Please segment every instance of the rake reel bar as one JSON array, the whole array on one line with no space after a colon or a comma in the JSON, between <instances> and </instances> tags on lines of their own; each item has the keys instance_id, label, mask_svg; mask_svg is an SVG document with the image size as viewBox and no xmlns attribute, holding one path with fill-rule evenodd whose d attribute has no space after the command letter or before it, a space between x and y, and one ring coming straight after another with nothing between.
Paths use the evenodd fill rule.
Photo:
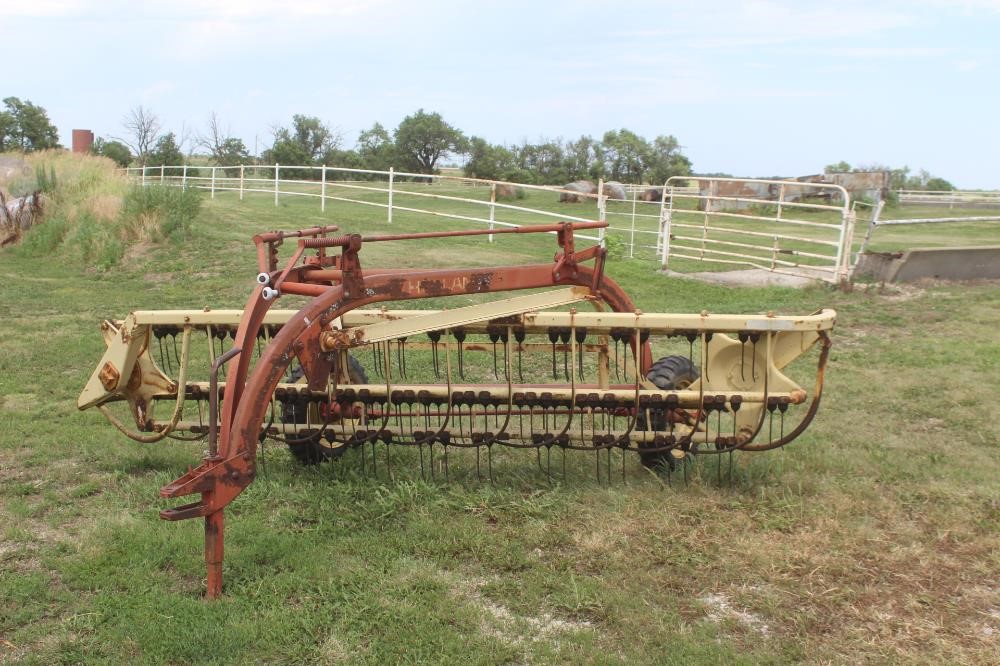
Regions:
<instances>
[{"instance_id":1,"label":"rake reel bar","mask_svg":"<svg viewBox=\"0 0 1000 666\"><path fill-rule=\"evenodd\" d=\"M358 235L331 236L335 226L256 235L259 274L244 311L140 311L103 325L108 350L79 398L80 409L97 406L119 430L139 441L208 438L203 462L160 490L163 497L201 496L198 501L161 512L163 519L205 518L209 598L222 593L223 508L255 479L258 443L269 437L295 446L324 444L326 452L378 444L418 447L423 472L424 451L443 454L446 475L449 449L476 449L477 474L481 451L485 450L492 480L494 446L534 449L550 460L551 449L639 452L644 461L661 456L668 465L694 454L772 449L794 439L809 424L818 406L835 312L828 310L805 317L649 314L638 311L623 290L603 273L605 251L597 246L576 252L572 233L604 223L565 224L492 231L496 233L555 233L560 250L551 263L491 268L426 270L362 268L359 252L366 243L477 235L480 231L431 233L364 238ZM446 310L360 309L376 303L541 288L550 290ZM653 365L653 347L687 351L686 364L698 375L689 386L663 389L645 377ZM817 342L820 350L812 398L782 370ZM285 294L310 298L298 312L271 308ZM134 429L110 412L113 402L126 402ZM278 249L289 238L297 241L290 258L279 267ZM785 415L798 410L800 419L786 428ZM208 377L196 376L198 368L208 368Z\"/></svg>"}]
</instances>

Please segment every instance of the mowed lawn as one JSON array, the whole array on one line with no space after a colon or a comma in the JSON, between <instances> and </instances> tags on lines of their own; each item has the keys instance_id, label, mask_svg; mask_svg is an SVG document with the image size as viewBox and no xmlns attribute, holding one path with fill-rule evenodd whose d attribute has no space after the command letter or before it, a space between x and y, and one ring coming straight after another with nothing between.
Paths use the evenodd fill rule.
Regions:
<instances>
[{"instance_id":1,"label":"mowed lawn","mask_svg":"<svg viewBox=\"0 0 1000 666\"><path fill-rule=\"evenodd\" d=\"M610 486L595 479L593 454L578 453L565 480L550 485L531 452L505 456L493 485L458 469L451 482L422 480L413 451L392 453L392 466L363 474L357 456L315 468L302 468L276 446L267 447L263 475L227 509L226 597L205 602L201 521L161 522L158 489L199 459L201 445L173 442L142 446L122 436L96 412L77 412L76 397L104 351L98 321L137 309L242 307L257 271L250 235L261 230L298 228L333 222L362 233L461 228L463 223L400 213L389 228L382 209L330 204L323 215L316 200L249 195L244 203L228 192L206 201L190 238L182 244L141 245L108 273L82 266L70 247L44 259L13 249L0 253L5 288L0 296L0 660L13 663L706 663L995 663L1000 649L1000 456L997 429L1000 419L1000 284L993 282L860 287L854 290L719 287L659 274L653 262L617 258L608 268L644 311L808 314L824 306L840 311L822 407L811 429L784 450L736 456L732 478L711 459L696 462L686 485L676 473L670 485L629 460ZM362 250L368 265L479 266L552 259L553 236L374 244Z\"/></svg>"}]
</instances>

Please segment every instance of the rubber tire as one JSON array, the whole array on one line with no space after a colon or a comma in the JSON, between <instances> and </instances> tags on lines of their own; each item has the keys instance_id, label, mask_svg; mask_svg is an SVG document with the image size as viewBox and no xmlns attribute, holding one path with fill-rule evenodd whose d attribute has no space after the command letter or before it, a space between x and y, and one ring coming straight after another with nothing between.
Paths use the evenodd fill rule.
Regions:
<instances>
[{"instance_id":1,"label":"rubber tire","mask_svg":"<svg viewBox=\"0 0 1000 666\"><path fill-rule=\"evenodd\" d=\"M314 465L341 457L346 451L348 447L343 444L336 446L329 446L321 441L321 437L317 436L301 443L288 444L289 450L293 457L303 465ZM306 423L305 417L308 401L302 397L293 401L282 402L282 413L281 418L283 423ZM348 355L348 376L352 384L367 384L368 380L365 370L359 361L352 356ZM290 383L296 383L304 377L304 370L301 365L293 370L289 378Z\"/></svg>"},{"instance_id":2,"label":"rubber tire","mask_svg":"<svg viewBox=\"0 0 1000 666\"><path fill-rule=\"evenodd\" d=\"M645 378L662 390L677 390L686 388L699 379L700 373L698 369L688 357L679 355L670 355L659 359L651 367ZM649 468L655 468L661 466L666 466L673 470L676 465L676 458L669 452L659 452L645 453L640 450L639 455L642 466ZM650 410L652 430L665 430L668 423L666 410ZM637 420L637 429L642 430L647 430L645 415L641 414Z\"/></svg>"}]
</instances>

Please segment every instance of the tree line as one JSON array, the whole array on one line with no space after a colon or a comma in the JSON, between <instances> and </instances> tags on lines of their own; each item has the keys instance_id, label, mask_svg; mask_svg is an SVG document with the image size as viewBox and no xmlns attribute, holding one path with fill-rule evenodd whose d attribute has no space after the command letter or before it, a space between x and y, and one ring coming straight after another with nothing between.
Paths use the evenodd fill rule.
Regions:
<instances>
[{"instance_id":1,"label":"tree line","mask_svg":"<svg viewBox=\"0 0 1000 666\"><path fill-rule=\"evenodd\" d=\"M560 184L579 179L605 179L631 183L662 182L671 176L691 174L691 163L675 137L663 134L650 141L627 129L607 131L599 140L587 135L571 141L556 139L510 146L493 144L480 137L468 136L437 113L420 109L404 118L393 131L378 123L359 133L354 147L346 149L343 134L313 115L293 114L290 125L273 128L273 144L259 155L260 163L308 167L322 165L381 171L391 168L422 174L435 174L444 160L457 158L463 161L466 177L540 184ZM154 167L184 165L183 141L172 132L160 133L156 115L138 106L123 119L124 136L97 143L95 151L119 161ZM242 141L224 130L216 114L212 112L205 131L192 142L204 149L214 165L225 167L248 163L252 159ZM290 178L319 178L315 170L288 168L282 172ZM357 174L339 176L331 173L328 178L344 177L359 178Z\"/></svg>"},{"instance_id":2,"label":"tree line","mask_svg":"<svg viewBox=\"0 0 1000 666\"><path fill-rule=\"evenodd\" d=\"M444 160L457 158L464 162L464 174L469 177L535 184L562 184L576 180L614 180L627 183L662 183L672 176L693 175L691 162L683 153L676 137L663 134L649 140L627 129L609 130L599 138L584 135L575 140L549 139L515 145L494 144L481 137L468 136L437 113L417 109L391 131L378 122L360 132L353 148L346 148L343 134L317 117L295 113L289 125L272 128L273 142L258 156L251 155L244 142L225 127L215 111L210 114L203 131L182 127L179 133L164 130L156 113L140 105L132 108L122 120L120 135L96 138L90 151L112 159L121 166L179 166L189 162L198 150L216 166L229 167L255 162L308 167L321 165L382 171L392 168L426 175L436 173ZM59 148L58 133L43 107L13 96L4 98L0 118L0 150L25 152ZM890 172L890 189L954 190L951 183L922 169L913 174L908 167L894 168L878 165L855 167L843 161L825 166L825 172L884 170ZM319 178L316 170L290 168L282 172L289 178Z\"/></svg>"}]
</instances>

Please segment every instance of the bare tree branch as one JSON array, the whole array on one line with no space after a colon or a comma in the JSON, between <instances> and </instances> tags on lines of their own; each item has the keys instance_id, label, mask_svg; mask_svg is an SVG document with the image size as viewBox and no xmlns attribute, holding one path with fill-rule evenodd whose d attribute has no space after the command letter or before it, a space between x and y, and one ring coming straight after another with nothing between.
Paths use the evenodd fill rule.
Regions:
<instances>
[{"instance_id":1,"label":"bare tree branch","mask_svg":"<svg viewBox=\"0 0 1000 666\"><path fill-rule=\"evenodd\" d=\"M123 118L122 124L126 136L112 138L125 144L132 152L141 166L145 166L154 146L160 135L161 126L158 117L150 110L140 105L132 108L128 114Z\"/></svg>"}]
</instances>

